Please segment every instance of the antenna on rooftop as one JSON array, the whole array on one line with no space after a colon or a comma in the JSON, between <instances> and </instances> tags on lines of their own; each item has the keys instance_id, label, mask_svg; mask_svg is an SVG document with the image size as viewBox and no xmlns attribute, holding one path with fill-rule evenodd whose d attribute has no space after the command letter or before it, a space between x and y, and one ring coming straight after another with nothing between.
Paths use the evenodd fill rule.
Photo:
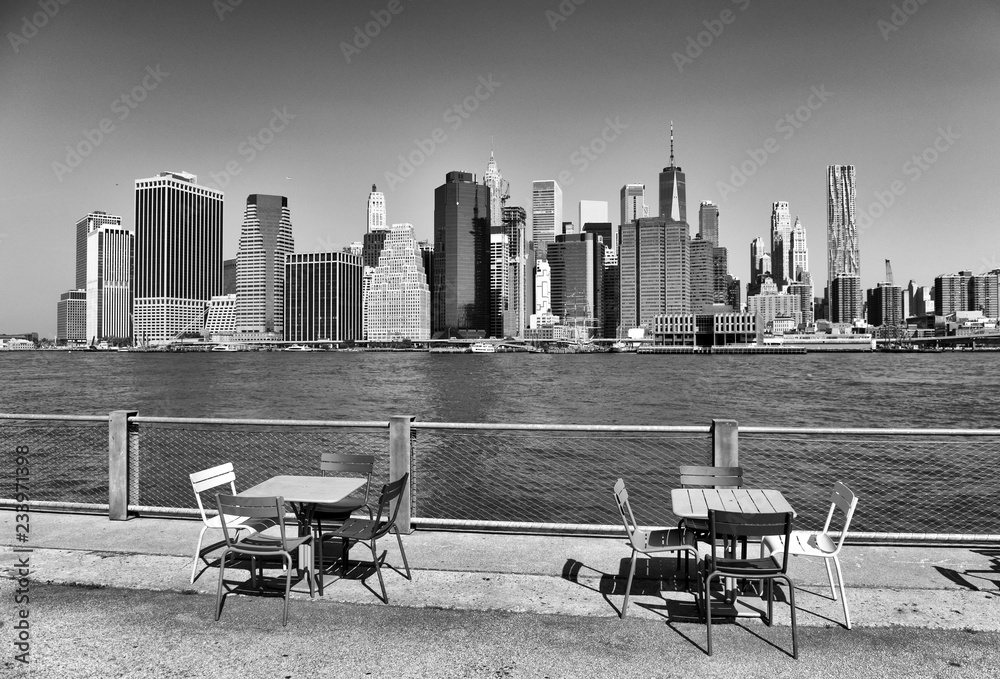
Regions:
<instances>
[{"instance_id":1,"label":"antenna on rooftop","mask_svg":"<svg viewBox=\"0 0 1000 679\"><path fill-rule=\"evenodd\" d=\"M673 122L671 119L670 124L670 167L674 166L674 141L673 126Z\"/></svg>"}]
</instances>

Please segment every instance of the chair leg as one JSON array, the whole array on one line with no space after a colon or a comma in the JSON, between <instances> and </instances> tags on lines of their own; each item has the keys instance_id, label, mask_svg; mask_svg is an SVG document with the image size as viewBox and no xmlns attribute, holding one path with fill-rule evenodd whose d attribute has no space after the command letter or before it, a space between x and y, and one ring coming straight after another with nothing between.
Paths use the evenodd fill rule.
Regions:
<instances>
[{"instance_id":1,"label":"chair leg","mask_svg":"<svg viewBox=\"0 0 1000 679\"><path fill-rule=\"evenodd\" d=\"M401 539L401 535L398 526L395 530L398 544L404 564L404 566L406 573L406 577L408 580L412 580L412 578L403 546Z\"/></svg>"},{"instance_id":2,"label":"chair leg","mask_svg":"<svg viewBox=\"0 0 1000 679\"><path fill-rule=\"evenodd\" d=\"M319 535L314 537L316 562L318 562L318 574L317 587L320 596L323 596L324 590L324 562L323 547L322 532Z\"/></svg>"},{"instance_id":3,"label":"chair leg","mask_svg":"<svg viewBox=\"0 0 1000 679\"><path fill-rule=\"evenodd\" d=\"M792 581L789 577L785 576L784 577L789 587L789 601L791 609L791 620L793 647L793 659L797 659L798 655L797 648L797 637L796 614L796 609L794 595L794 585Z\"/></svg>"},{"instance_id":4,"label":"chair leg","mask_svg":"<svg viewBox=\"0 0 1000 679\"><path fill-rule=\"evenodd\" d=\"M372 555L382 594L382 602L388 604L388 598L380 568L380 560L377 555L375 540L373 539L370 544Z\"/></svg>"},{"instance_id":5,"label":"chair leg","mask_svg":"<svg viewBox=\"0 0 1000 679\"><path fill-rule=\"evenodd\" d=\"M705 611L707 630L707 655L712 656L712 630L711 607L711 583L714 573L710 573L707 577L705 583L704 601L705 605Z\"/></svg>"},{"instance_id":6,"label":"chair leg","mask_svg":"<svg viewBox=\"0 0 1000 679\"><path fill-rule=\"evenodd\" d=\"M220 565L219 578L217 591L215 620L218 621L220 617L223 597L223 592L224 572L227 556L228 558L228 549L223 552Z\"/></svg>"},{"instance_id":7,"label":"chair leg","mask_svg":"<svg viewBox=\"0 0 1000 679\"><path fill-rule=\"evenodd\" d=\"M836 601L838 597L838 594L834 582L829 558L824 558L824 563L828 576L828 580L830 585L832 598Z\"/></svg>"},{"instance_id":8,"label":"chair leg","mask_svg":"<svg viewBox=\"0 0 1000 679\"><path fill-rule=\"evenodd\" d=\"M627 609L629 601L630 591L635 569L637 554L637 552L633 549L627 581L625 595L620 618L624 619Z\"/></svg>"},{"instance_id":9,"label":"chair leg","mask_svg":"<svg viewBox=\"0 0 1000 679\"><path fill-rule=\"evenodd\" d=\"M283 626L287 626L288 604L290 596L292 563L291 557L288 553L283 553L282 558L285 565L286 577L286 582L283 609Z\"/></svg>"},{"instance_id":10,"label":"chair leg","mask_svg":"<svg viewBox=\"0 0 1000 679\"><path fill-rule=\"evenodd\" d=\"M845 617L846 628L850 630L851 626L846 591L841 567L838 556L834 556L833 559L836 569L840 586L842 603Z\"/></svg>"},{"instance_id":11,"label":"chair leg","mask_svg":"<svg viewBox=\"0 0 1000 679\"><path fill-rule=\"evenodd\" d=\"M202 529L201 529L193 560L190 583L194 583L198 562L201 556L201 549L205 533L208 529L208 525L203 525Z\"/></svg>"}]
</instances>

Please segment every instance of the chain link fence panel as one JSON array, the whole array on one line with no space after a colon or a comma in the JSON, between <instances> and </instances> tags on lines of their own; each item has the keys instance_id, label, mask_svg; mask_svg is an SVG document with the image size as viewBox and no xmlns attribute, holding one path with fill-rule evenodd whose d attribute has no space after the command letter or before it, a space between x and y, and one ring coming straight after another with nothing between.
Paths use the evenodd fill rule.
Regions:
<instances>
[{"instance_id":1,"label":"chain link fence panel","mask_svg":"<svg viewBox=\"0 0 1000 679\"><path fill-rule=\"evenodd\" d=\"M739 458L746 486L778 488L797 512L795 527L821 529L830 505L830 494L835 481L846 483L860 500L849 531L890 538L893 534L956 535L995 535L1000 533L1000 477L997 471L999 436L944 434L938 435L915 431L887 435L845 432L830 434L795 434L794 430L779 434L739 433Z\"/></svg>"},{"instance_id":2,"label":"chain link fence panel","mask_svg":"<svg viewBox=\"0 0 1000 679\"><path fill-rule=\"evenodd\" d=\"M4 451L3 459L4 467L0 469L0 498L13 500L16 496L15 483L15 458L22 454L28 461L28 482L18 484L32 502L52 502L107 505L109 489L108 464L108 424L105 418L97 421L25 420L0 420L0 450ZM19 448L28 452L16 453Z\"/></svg>"},{"instance_id":3,"label":"chain link fence panel","mask_svg":"<svg viewBox=\"0 0 1000 679\"><path fill-rule=\"evenodd\" d=\"M677 520L670 511L670 489L677 486L677 470L681 464L711 464L712 440L707 428L705 433L574 431L491 431L487 425L475 430L435 430L422 423L413 446L412 472L415 503L412 515L425 518L511 522L621 525L613 494L614 482L620 477L625 480L640 524L673 525Z\"/></svg>"}]
</instances>

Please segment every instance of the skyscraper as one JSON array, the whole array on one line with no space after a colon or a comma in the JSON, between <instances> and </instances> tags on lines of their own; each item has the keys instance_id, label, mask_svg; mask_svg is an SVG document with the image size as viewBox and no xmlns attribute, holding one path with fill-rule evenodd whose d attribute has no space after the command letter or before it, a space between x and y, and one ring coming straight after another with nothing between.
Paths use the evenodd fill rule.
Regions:
<instances>
[{"instance_id":1,"label":"skyscraper","mask_svg":"<svg viewBox=\"0 0 1000 679\"><path fill-rule=\"evenodd\" d=\"M788 202L784 201L772 202L771 225L771 253L772 275L780 290L789 284L794 278L794 272L791 259L791 239L792 227Z\"/></svg>"},{"instance_id":2,"label":"skyscraper","mask_svg":"<svg viewBox=\"0 0 1000 679\"><path fill-rule=\"evenodd\" d=\"M86 333L86 318L87 314L86 291L82 290L70 290L61 294L57 306L57 318L56 341L57 345L76 344L83 344L88 340Z\"/></svg>"},{"instance_id":3,"label":"skyscraper","mask_svg":"<svg viewBox=\"0 0 1000 679\"><path fill-rule=\"evenodd\" d=\"M509 185L503 178L498 168L492 149L486 172L483 176L483 182L490 190L490 210L491 226L498 227L503 225L503 208L509 193Z\"/></svg>"},{"instance_id":4,"label":"skyscraper","mask_svg":"<svg viewBox=\"0 0 1000 679\"><path fill-rule=\"evenodd\" d=\"M132 283L135 246L134 233L121 227L119 217L117 226L112 222L105 222L90 231L87 236L86 273L86 297L87 301L86 336L88 340L104 341L129 344L132 340Z\"/></svg>"},{"instance_id":5,"label":"skyscraper","mask_svg":"<svg viewBox=\"0 0 1000 679\"><path fill-rule=\"evenodd\" d=\"M681 167L675 165L674 158L674 148L673 125L671 120L670 135L670 165L664 168L659 177L659 216L669 222L687 222L686 213L686 179Z\"/></svg>"},{"instance_id":6,"label":"skyscraper","mask_svg":"<svg viewBox=\"0 0 1000 679\"><path fill-rule=\"evenodd\" d=\"M386 206L384 193L377 191L374 183L368 198L367 209L367 234L376 231L384 231L388 230L386 223Z\"/></svg>"},{"instance_id":7,"label":"skyscraper","mask_svg":"<svg viewBox=\"0 0 1000 679\"><path fill-rule=\"evenodd\" d=\"M653 316L664 314L690 314L690 239L686 222L674 223L662 218L645 218L622 226L619 253L621 326L625 329L651 326Z\"/></svg>"},{"instance_id":8,"label":"skyscraper","mask_svg":"<svg viewBox=\"0 0 1000 679\"><path fill-rule=\"evenodd\" d=\"M425 340L430 338L430 292L423 266L420 248L413 234L413 226L407 223L392 225L384 244L377 266L371 270L364 306L366 310L367 338L372 341Z\"/></svg>"},{"instance_id":9,"label":"skyscraper","mask_svg":"<svg viewBox=\"0 0 1000 679\"><path fill-rule=\"evenodd\" d=\"M808 255L808 250L806 242L806 232L798 216L797 216L791 232L791 244L792 280L796 281L800 280L801 276L804 272L809 272Z\"/></svg>"},{"instance_id":10,"label":"skyscraper","mask_svg":"<svg viewBox=\"0 0 1000 679\"><path fill-rule=\"evenodd\" d=\"M284 340L293 342L327 340L336 341L362 339L362 264L359 256L340 252L321 252L317 253L294 253L286 257L284 297Z\"/></svg>"},{"instance_id":11,"label":"skyscraper","mask_svg":"<svg viewBox=\"0 0 1000 679\"><path fill-rule=\"evenodd\" d=\"M582 200L579 203L579 232L582 234L587 223L608 223L608 205L607 201ZM606 246L611 247L613 243L607 242Z\"/></svg>"},{"instance_id":12,"label":"skyscraper","mask_svg":"<svg viewBox=\"0 0 1000 679\"><path fill-rule=\"evenodd\" d=\"M548 264L551 270L551 295L552 313L560 317L565 325L576 325L588 328L587 337L594 332L603 314L603 280L604 246L594 233L558 235L555 242L549 246Z\"/></svg>"},{"instance_id":13,"label":"skyscraper","mask_svg":"<svg viewBox=\"0 0 1000 679\"><path fill-rule=\"evenodd\" d=\"M719 243L718 233L719 207L710 201L702 201L699 210L699 230L698 234L702 239L711 243L717 247Z\"/></svg>"},{"instance_id":14,"label":"skyscraper","mask_svg":"<svg viewBox=\"0 0 1000 679\"><path fill-rule=\"evenodd\" d=\"M247 198L237 254L237 273L236 332L242 334L280 336L283 331L283 315L284 301L283 292L286 256L295 251L287 197L252 193Z\"/></svg>"},{"instance_id":15,"label":"skyscraper","mask_svg":"<svg viewBox=\"0 0 1000 679\"><path fill-rule=\"evenodd\" d=\"M471 173L461 172L448 172L445 183L435 189L434 234L435 248L434 285L432 289L432 333L460 334L464 336L486 336L488 331L490 288L490 188L475 182Z\"/></svg>"},{"instance_id":16,"label":"skyscraper","mask_svg":"<svg viewBox=\"0 0 1000 679\"><path fill-rule=\"evenodd\" d=\"M633 222L637 219L649 216L644 196L645 186L642 184L623 184L620 193L620 207L621 213L619 225Z\"/></svg>"},{"instance_id":17,"label":"skyscraper","mask_svg":"<svg viewBox=\"0 0 1000 679\"><path fill-rule=\"evenodd\" d=\"M714 248L712 242L698 237L690 241L690 305L691 313L698 314L703 312L703 307L715 303L715 267Z\"/></svg>"},{"instance_id":18,"label":"skyscraper","mask_svg":"<svg viewBox=\"0 0 1000 679\"><path fill-rule=\"evenodd\" d=\"M535 244L536 256L541 259L545 258L547 244L553 242L563 223L562 198L562 189L555 180L537 180L532 182L531 239Z\"/></svg>"},{"instance_id":19,"label":"skyscraper","mask_svg":"<svg viewBox=\"0 0 1000 679\"><path fill-rule=\"evenodd\" d=\"M842 275L857 276L860 281L860 258L856 214L856 186L855 167L851 165L829 165L827 173L828 220L828 286L832 289L835 279ZM860 288L857 295L857 307L850 318L831 318L835 322L849 322L861 316L861 301ZM839 306L843 312L850 312L845 306L831 304L831 317Z\"/></svg>"},{"instance_id":20,"label":"skyscraper","mask_svg":"<svg viewBox=\"0 0 1000 679\"><path fill-rule=\"evenodd\" d=\"M83 291L86 287L87 265L87 235L104 224L120 227L122 217L109 214L103 211L93 211L76 221L76 270L75 289Z\"/></svg>"},{"instance_id":21,"label":"skyscraper","mask_svg":"<svg viewBox=\"0 0 1000 679\"><path fill-rule=\"evenodd\" d=\"M223 195L221 191L197 185L197 176L184 172L164 172L150 178L135 181L135 229L134 336L139 343L163 344L185 333L201 333L207 306L212 297L222 293Z\"/></svg>"},{"instance_id":22,"label":"skyscraper","mask_svg":"<svg viewBox=\"0 0 1000 679\"><path fill-rule=\"evenodd\" d=\"M503 226L507 241L508 250L509 284L508 307L504 319L504 336L522 337L531 311L529 302L533 297L531 269L534 263L529 262L528 242L526 224L526 213L523 207L517 206L503 207Z\"/></svg>"}]
</instances>

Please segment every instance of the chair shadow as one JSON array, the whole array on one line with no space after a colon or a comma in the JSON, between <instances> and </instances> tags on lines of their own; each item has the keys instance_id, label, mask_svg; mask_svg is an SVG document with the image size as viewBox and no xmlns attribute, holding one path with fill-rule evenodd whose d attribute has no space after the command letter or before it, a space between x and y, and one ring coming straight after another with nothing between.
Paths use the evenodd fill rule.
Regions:
<instances>
[{"instance_id":1,"label":"chair shadow","mask_svg":"<svg viewBox=\"0 0 1000 679\"><path fill-rule=\"evenodd\" d=\"M317 565L316 574L317 579L322 578L324 590L341 580L360 581L362 585L383 602L381 591L373 589L369 582L370 578L378 579L375 563L369 560L351 559L348 551L347 566L345 570L343 554L339 552L333 558L324 546L324 564ZM378 557L380 562L383 578L391 571L408 580L410 579L405 572L393 564L385 561L389 550L384 550ZM370 550L364 549L364 553L370 554ZM329 581L326 576L333 576Z\"/></svg>"},{"instance_id":2,"label":"chair shadow","mask_svg":"<svg viewBox=\"0 0 1000 679\"><path fill-rule=\"evenodd\" d=\"M226 575L222 582L223 589L220 607L220 615L224 610L230 594L268 598L280 598L284 600L286 575L283 569L284 563L280 557L272 559L257 558L258 573L256 580L256 587L252 585L250 557L230 555L226 563ZM308 578L304 572L295 572L292 577L290 594L297 593L296 587ZM227 574L245 571L247 575L245 580L230 579ZM221 559L214 559L215 566L221 565ZM261 567L265 571L263 575L259 574ZM269 575L266 571L273 571Z\"/></svg>"},{"instance_id":3,"label":"chair shadow","mask_svg":"<svg viewBox=\"0 0 1000 679\"><path fill-rule=\"evenodd\" d=\"M983 591L1000 590L1000 549L980 549L973 552L990 558L990 568L985 570L971 569L960 572L953 569L936 566L935 569L948 580L971 591Z\"/></svg>"},{"instance_id":4,"label":"chair shadow","mask_svg":"<svg viewBox=\"0 0 1000 679\"><path fill-rule=\"evenodd\" d=\"M667 619L681 621L697 620L697 605L693 602L663 598L663 592L689 593L694 597L695 578L689 580L675 568L677 558L673 555L664 557L638 557L630 593L630 604L655 612ZM620 603L612 602L611 596L624 597L630 563L630 558L622 558L619 563L618 573L606 573L573 559L568 559L563 567L562 578L601 595L612 610L621 615ZM661 601L654 603L636 601L634 597L657 597ZM689 614L694 610L694 618Z\"/></svg>"}]
</instances>

